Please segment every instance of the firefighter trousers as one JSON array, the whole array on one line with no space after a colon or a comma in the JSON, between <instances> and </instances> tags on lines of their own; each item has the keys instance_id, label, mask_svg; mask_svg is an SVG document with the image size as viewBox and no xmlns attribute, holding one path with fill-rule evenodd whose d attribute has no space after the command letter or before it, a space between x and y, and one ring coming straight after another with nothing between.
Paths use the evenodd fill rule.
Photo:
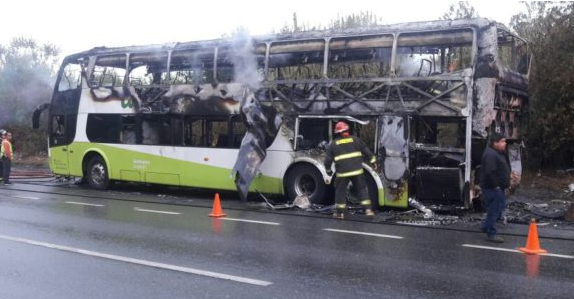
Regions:
<instances>
[{"instance_id":1,"label":"firefighter trousers","mask_svg":"<svg viewBox=\"0 0 574 299\"><path fill-rule=\"evenodd\" d=\"M356 191L362 206L366 209L371 209L371 201L364 176L361 174L356 176L344 177L336 177L334 182L335 190L335 201L337 213L341 213L346 210L347 191L347 187L350 181L352 183Z\"/></svg>"}]
</instances>

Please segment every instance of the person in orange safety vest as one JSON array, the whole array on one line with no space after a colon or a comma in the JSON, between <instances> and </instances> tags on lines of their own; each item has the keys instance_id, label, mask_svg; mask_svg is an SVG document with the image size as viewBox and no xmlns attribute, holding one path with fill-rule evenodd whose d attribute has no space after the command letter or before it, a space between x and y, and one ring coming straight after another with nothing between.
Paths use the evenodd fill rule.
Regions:
<instances>
[{"instance_id":1,"label":"person in orange safety vest","mask_svg":"<svg viewBox=\"0 0 574 299\"><path fill-rule=\"evenodd\" d=\"M2 135L2 141L0 149L0 159L2 164L2 168L3 184L7 185L12 183L9 180L11 169L11 161L13 157L13 148L11 142L12 134L4 131Z\"/></svg>"}]
</instances>

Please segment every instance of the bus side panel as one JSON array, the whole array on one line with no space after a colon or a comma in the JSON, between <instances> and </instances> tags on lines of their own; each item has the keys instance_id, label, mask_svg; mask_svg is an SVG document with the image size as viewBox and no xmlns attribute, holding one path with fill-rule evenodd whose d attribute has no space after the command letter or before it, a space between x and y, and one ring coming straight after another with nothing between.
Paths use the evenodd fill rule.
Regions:
<instances>
[{"instance_id":1,"label":"bus side panel","mask_svg":"<svg viewBox=\"0 0 574 299\"><path fill-rule=\"evenodd\" d=\"M70 175L70 170L68 156L68 145L62 146L56 146L50 148L49 163L50 168L54 174L63 175Z\"/></svg>"},{"instance_id":2,"label":"bus side panel","mask_svg":"<svg viewBox=\"0 0 574 299\"><path fill-rule=\"evenodd\" d=\"M96 149L104 153L108 160L111 180L123 180L130 176L127 180L170 185L175 185L226 190L236 190L234 180L230 173L238 150L206 148L190 148L166 146L150 146L88 143L76 142L71 145L74 151L81 154L73 161L74 175L81 176L82 159L89 150ZM257 177L257 183L252 185L252 190L268 193L281 193L278 187L282 183L280 178L261 175Z\"/></svg>"}]
</instances>

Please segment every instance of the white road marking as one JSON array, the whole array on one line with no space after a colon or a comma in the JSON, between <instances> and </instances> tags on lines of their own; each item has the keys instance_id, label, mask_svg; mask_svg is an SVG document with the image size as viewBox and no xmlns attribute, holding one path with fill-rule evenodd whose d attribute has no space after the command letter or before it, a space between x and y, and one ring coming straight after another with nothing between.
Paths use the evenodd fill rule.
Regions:
<instances>
[{"instance_id":1,"label":"white road marking","mask_svg":"<svg viewBox=\"0 0 574 299\"><path fill-rule=\"evenodd\" d=\"M399 239L403 239L405 237L393 235L389 235L373 233L364 232L356 231L343 230L328 228L322 229L326 231L345 233L361 235L378 237L385 238Z\"/></svg>"},{"instance_id":2,"label":"white road marking","mask_svg":"<svg viewBox=\"0 0 574 299\"><path fill-rule=\"evenodd\" d=\"M80 202L66 201L65 203L77 205L93 206L96 207L103 207L106 205L98 204L84 203Z\"/></svg>"},{"instance_id":3,"label":"white road marking","mask_svg":"<svg viewBox=\"0 0 574 299\"><path fill-rule=\"evenodd\" d=\"M227 217L219 218L219 219L224 220L243 222L254 223L272 225L280 225L280 223L272 222L260 221L244 219L232 218Z\"/></svg>"},{"instance_id":4,"label":"white road marking","mask_svg":"<svg viewBox=\"0 0 574 299\"><path fill-rule=\"evenodd\" d=\"M557 254L545 253L540 255L555 257L565 258L570 259L574 259L574 256L565 255Z\"/></svg>"},{"instance_id":5,"label":"white road marking","mask_svg":"<svg viewBox=\"0 0 574 299\"><path fill-rule=\"evenodd\" d=\"M70 247L56 244L9 236L5 235L0 235L0 239L23 243L33 245L54 249L80 254L89 256L102 258L140 265L175 271L205 276L215 278L228 280L260 286L268 286L272 284L272 282L265 281L238 276L192 268L173 265L138 259L126 257L103 253L77 248Z\"/></svg>"},{"instance_id":6,"label":"white road marking","mask_svg":"<svg viewBox=\"0 0 574 299\"><path fill-rule=\"evenodd\" d=\"M23 196L15 195L11 195L11 197L25 199L38 200L41 198L35 197Z\"/></svg>"},{"instance_id":7,"label":"white road marking","mask_svg":"<svg viewBox=\"0 0 574 299\"><path fill-rule=\"evenodd\" d=\"M492 250L499 251L512 252L516 253L520 253L521 252L515 249L511 249L496 247L485 246L479 245L466 244L462 244L463 247L475 248L480 249Z\"/></svg>"},{"instance_id":8,"label":"white road marking","mask_svg":"<svg viewBox=\"0 0 574 299\"><path fill-rule=\"evenodd\" d=\"M167 211L155 210L143 209L136 207L135 206L134 210L142 212L157 213L164 214L175 215L179 215L182 213L176 212Z\"/></svg>"},{"instance_id":9,"label":"white road marking","mask_svg":"<svg viewBox=\"0 0 574 299\"><path fill-rule=\"evenodd\" d=\"M469 244L462 244L463 247L475 248L480 249L492 250L509 252L518 253L524 253L520 251L515 249L511 249L495 247L486 246ZM555 254L547 253L539 254L539 255L546 256L564 258L570 259L574 259L574 256Z\"/></svg>"}]
</instances>

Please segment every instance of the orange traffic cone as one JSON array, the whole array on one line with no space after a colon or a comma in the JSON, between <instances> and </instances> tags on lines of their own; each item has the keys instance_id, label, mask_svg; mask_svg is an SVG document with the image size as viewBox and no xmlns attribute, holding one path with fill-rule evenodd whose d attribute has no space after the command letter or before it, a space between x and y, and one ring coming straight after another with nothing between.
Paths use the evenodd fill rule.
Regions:
<instances>
[{"instance_id":1,"label":"orange traffic cone","mask_svg":"<svg viewBox=\"0 0 574 299\"><path fill-rule=\"evenodd\" d=\"M528 236L527 238L526 247L523 247L519 248L519 251L529 254L537 254L546 253L546 250L540 248L539 240L538 235L537 228L537 224L535 223L535 219L532 219L530 224Z\"/></svg>"},{"instance_id":2,"label":"orange traffic cone","mask_svg":"<svg viewBox=\"0 0 574 299\"><path fill-rule=\"evenodd\" d=\"M214 202L213 206L212 213L209 214L210 217L221 217L225 216L225 215L222 210L220 200L219 195L220 194L216 193L214 198Z\"/></svg>"}]
</instances>

